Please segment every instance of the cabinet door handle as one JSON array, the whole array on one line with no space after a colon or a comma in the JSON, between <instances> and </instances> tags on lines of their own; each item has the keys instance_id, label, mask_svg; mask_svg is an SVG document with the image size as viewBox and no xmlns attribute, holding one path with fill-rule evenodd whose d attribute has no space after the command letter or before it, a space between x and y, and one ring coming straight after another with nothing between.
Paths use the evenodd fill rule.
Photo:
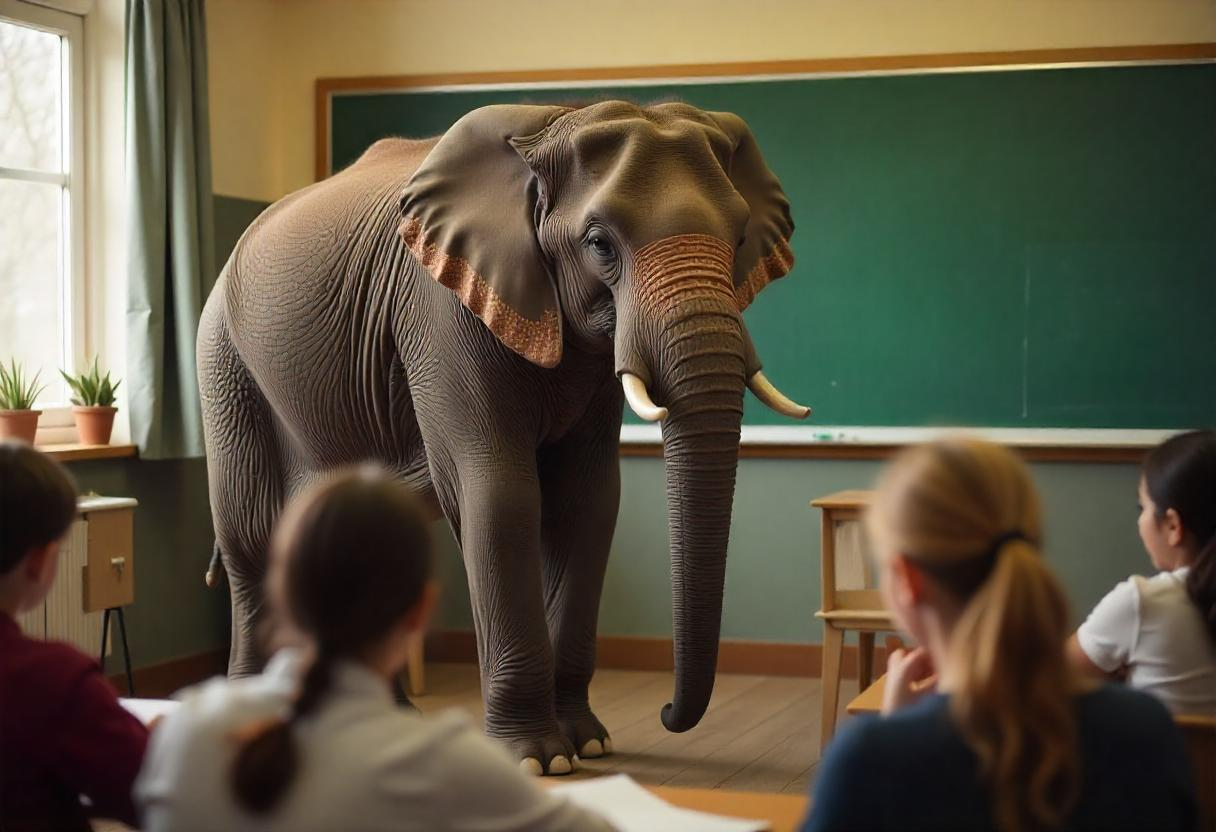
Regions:
<instances>
[{"instance_id":1,"label":"cabinet door handle","mask_svg":"<svg viewBox=\"0 0 1216 832\"><path fill-rule=\"evenodd\" d=\"M110 563L113 568L121 574L125 566L126 558L124 557L114 557L110 559Z\"/></svg>"}]
</instances>

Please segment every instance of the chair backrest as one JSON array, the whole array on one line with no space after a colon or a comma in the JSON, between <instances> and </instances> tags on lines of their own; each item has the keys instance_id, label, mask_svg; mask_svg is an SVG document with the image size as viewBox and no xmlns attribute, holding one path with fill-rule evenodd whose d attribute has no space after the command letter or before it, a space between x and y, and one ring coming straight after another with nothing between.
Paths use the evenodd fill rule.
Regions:
<instances>
[{"instance_id":1,"label":"chair backrest","mask_svg":"<svg viewBox=\"0 0 1216 832\"><path fill-rule=\"evenodd\" d=\"M1204 832L1216 832L1216 717L1193 716L1181 715L1176 717L1176 721L1182 732L1193 769L1199 805L1201 821L1200 828Z\"/></svg>"},{"instance_id":2,"label":"chair backrest","mask_svg":"<svg viewBox=\"0 0 1216 832\"><path fill-rule=\"evenodd\" d=\"M863 527L862 518L872 496L870 491L851 490L839 492L813 501L810 505L821 510L821 546L822 566L821 587L822 609L826 610L882 610L883 606L877 590Z\"/></svg>"}]
</instances>

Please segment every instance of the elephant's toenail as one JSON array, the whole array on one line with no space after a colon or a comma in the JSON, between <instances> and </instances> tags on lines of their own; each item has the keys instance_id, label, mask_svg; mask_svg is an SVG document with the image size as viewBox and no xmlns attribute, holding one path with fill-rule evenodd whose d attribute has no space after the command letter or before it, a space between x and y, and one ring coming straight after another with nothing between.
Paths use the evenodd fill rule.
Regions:
<instances>
[{"instance_id":1,"label":"elephant's toenail","mask_svg":"<svg viewBox=\"0 0 1216 832\"><path fill-rule=\"evenodd\" d=\"M521 760L519 764L520 770L526 774L534 776L543 776L543 768L538 759L528 757Z\"/></svg>"},{"instance_id":2,"label":"elephant's toenail","mask_svg":"<svg viewBox=\"0 0 1216 832\"><path fill-rule=\"evenodd\" d=\"M549 768L549 774L554 775L562 775L571 773L572 769L570 761L564 756L560 755L555 757L550 761Z\"/></svg>"},{"instance_id":3,"label":"elephant's toenail","mask_svg":"<svg viewBox=\"0 0 1216 832\"><path fill-rule=\"evenodd\" d=\"M599 739L591 739L584 744L580 751L581 756L588 758L596 758L602 756L605 750Z\"/></svg>"},{"instance_id":4,"label":"elephant's toenail","mask_svg":"<svg viewBox=\"0 0 1216 832\"><path fill-rule=\"evenodd\" d=\"M609 737L605 737L603 741L603 750L604 754L611 754L613 750L613 745L611 740Z\"/></svg>"}]
</instances>

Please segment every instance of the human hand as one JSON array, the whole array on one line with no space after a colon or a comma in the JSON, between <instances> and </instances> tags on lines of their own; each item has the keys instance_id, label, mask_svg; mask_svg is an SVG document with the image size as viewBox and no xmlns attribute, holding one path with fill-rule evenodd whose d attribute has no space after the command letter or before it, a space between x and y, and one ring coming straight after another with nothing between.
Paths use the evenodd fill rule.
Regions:
<instances>
[{"instance_id":1,"label":"human hand","mask_svg":"<svg viewBox=\"0 0 1216 832\"><path fill-rule=\"evenodd\" d=\"M886 715L917 701L927 694L935 691L937 680L936 671L927 650L923 647L918 647L909 651L902 648L896 649L888 655L886 681L881 712Z\"/></svg>"}]
</instances>

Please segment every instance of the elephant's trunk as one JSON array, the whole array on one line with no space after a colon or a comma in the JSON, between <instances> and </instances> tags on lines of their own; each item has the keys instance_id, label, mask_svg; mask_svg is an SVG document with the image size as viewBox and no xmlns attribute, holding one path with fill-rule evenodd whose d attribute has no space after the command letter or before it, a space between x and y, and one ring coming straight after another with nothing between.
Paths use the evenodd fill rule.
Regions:
<instances>
[{"instance_id":1,"label":"elephant's trunk","mask_svg":"<svg viewBox=\"0 0 1216 832\"><path fill-rule=\"evenodd\" d=\"M637 297L638 329L643 334L637 352L647 359L651 395L669 412L663 422L672 582L675 689L672 702L663 709L662 722L669 731L682 732L698 724L707 707L713 688L720 632L726 558L737 465L745 383L745 335L730 283L733 250L716 238L692 235L660 241L639 253Z\"/></svg>"}]
</instances>

